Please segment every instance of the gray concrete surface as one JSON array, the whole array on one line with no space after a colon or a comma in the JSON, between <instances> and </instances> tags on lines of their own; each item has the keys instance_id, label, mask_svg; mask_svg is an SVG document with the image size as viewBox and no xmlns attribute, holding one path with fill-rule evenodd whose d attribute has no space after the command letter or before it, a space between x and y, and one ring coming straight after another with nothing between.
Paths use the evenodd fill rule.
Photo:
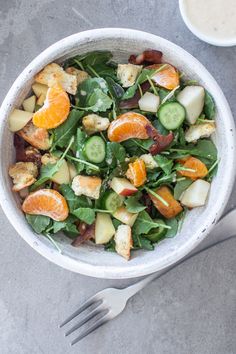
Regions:
<instances>
[{"instance_id":1,"label":"gray concrete surface","mask_svg":"<svg viewBox=\"0 0 236 354\"><path fill-rule=\"evenodd\" d=\"M100 354L165 354L223 354L236 353L236 338L235 334L236 320L236 264L235 241L202 255L198 258L190 261L163 278L153 283L130 301L125 312L119 317L71 349L68 341L57 327L60 321L72 311L80 303L95 292L105 287L113 285L120 286L130 283L129 281L119 281L99 280L70 273L50 263L32 250L19 236L1 212L0 217L0 280L0 354L7 354L61 354L65 353ZM179 13L177 0L103 0L76 0L58 1L44 0L37 1L23 0L0 0L0 56L1 60L0 79L0 101L4 97L15 78L32 59L50 44L66 36L85 29L104 27L129 27L147 31L163 36L181 46L198 58L215 77L222 88L236 117L235 85L236 81L236 48L219 48L208 45L195 38L184 25ZM234 191L227 206L227 211L235 205L236 191Z\"/></svg>"}]
</instances>

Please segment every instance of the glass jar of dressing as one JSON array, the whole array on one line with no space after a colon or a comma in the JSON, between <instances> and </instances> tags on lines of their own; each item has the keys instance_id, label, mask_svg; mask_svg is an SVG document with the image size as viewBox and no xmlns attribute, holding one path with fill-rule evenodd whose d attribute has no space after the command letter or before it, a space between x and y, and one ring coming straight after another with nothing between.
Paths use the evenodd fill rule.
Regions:
<instances>
[{"instance_id":1,"label":"glass jar of dressing","mask_svg":"<svg viewBox=\"0 0 236 354\"><path fill-rule=\"evenodd\" d=\"M219 46L231 46L236 45L236 0L179 0L180 11L183 19L188 28L200 39L211 44Z\"/></svg>"}]
</instances>

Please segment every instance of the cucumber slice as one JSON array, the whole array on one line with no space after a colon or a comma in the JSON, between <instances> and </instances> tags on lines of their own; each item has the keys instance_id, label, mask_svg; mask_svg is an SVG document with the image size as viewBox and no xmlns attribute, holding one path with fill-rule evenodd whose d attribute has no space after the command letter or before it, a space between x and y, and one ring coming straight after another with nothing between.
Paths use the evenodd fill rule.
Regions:
<instances>
[{"instance_id":1,"label":"cucumber slice","mask_svg":"<svg viewBox=\"0 0 236 354\"><path fill-rule=\"evenodd\" d=\"M105 143L103 139L101 137L97 136L92 136L94 137L90 137L85 143L83 152L84 152L86 158L91 162L97 163L101 163L105 158L106 152Z\"/></svg>"},{"instance_id":2,"label":"cucumber slice","mask_svg":"<svg viewBox=\"0 0 236 354\"><path fill-rule=\"evenodd\" d=\"M174 130L180 127L184 120L186 115L185 110L183 106L177 102L167 102L161 106L158 112L159 119L161 123L166 129L170 130Z\"/></svg>"},{"instance_id":3,"label":"cucumber slice","mask_svg":"<svg viewBox=\"0 0 236 354\"><path fill-rule=\"evenodd\" d=\"M154 229L153 228L149 234L145 235L149 240L153 242L157 242L163 239L167 231L167 229L163 227L160 226L160 227ZM153 221L157 222L155 223L163 224L165 227L166 223L161 219L157 219Z\"/></svg>"},{"instance_id":4,"label":"cucumber slice","mask_svg":"<svg viewBox=\"0 0 236 354\"><path fill-rule=\"evenodd\" d=\"M104 209L110 210L114 212L123 204L125 198L124 197L119 195L113 191L108 191L104 194L103 198L102 203Z\"/></svg>"}]
</instances>

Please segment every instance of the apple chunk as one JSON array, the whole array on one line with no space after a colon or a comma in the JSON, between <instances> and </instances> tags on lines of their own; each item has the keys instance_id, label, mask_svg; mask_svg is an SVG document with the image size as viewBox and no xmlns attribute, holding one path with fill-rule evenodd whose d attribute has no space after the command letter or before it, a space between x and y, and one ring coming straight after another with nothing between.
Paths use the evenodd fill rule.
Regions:
<instances>
[{"instance_id":1,"label":"apple chunk","mask_svg":"<svg viewBox=\"0 0 236 354\"><path fill-rule=\"evenodd\" d=\"M8 122L10 131L13 132L19 131L20 130L32 119L33 113L17 109L14 109L12 113L10 114Z\"/></svg>"},{"instance_id":2,"label":"apple chunk","mask_svg":"<svg viewBox=\"0 0 236 354\"><path fill-rule=\"evenodd\" d=\"M48 90L48 86L46 85L44 85L39 83L35 83L32 85L32 89L36 96L39 97L42 95L46 96Z\"/></svg>"},{"instance_id":3,"label":"apple chunk","mask_svg":"<svg viewBox=\"0 0 236 354\"><path fill-rule=\"evenodd\" d=\"M123 206L122 206L116 210L114 214L113 212L113 217L125 224L130 226L131 227L132 227L138 215L138 214L131 213L127 211L127 209Z\"/></svg>"},{"instance_id":4,"label":"apple chunk","mask_svg":"<svg viewBox=\"0 0 236 354\"><path fill-rule=\"evenodd\" d=\"M201 113L203 109L204 105L205 92L203 87L199 86L186 86L177 96L177 101L181 103L184 107L186 111L186 117L187 121L191 124L194 124Z\"/></svg>"},{"instance_id":5,"label":"apple chunk","mask_svg":"<svg viewBox=\"0 0 236 354\"><path fill-rule=\"evenodd\" d=\"M111 218L109 214L101 213L97 213L95 224L95 240L96 244L104 244L110 241L110 240L115 233L115 229L112 222Z\"/></svg>"},{"instance_id":6,"label":"apple chunk","mask_svg":"<svg viewBox=\"0 0 236 354\"><path fill-rule=\"evenodd\" d=\"M70 175L68 166L66 161L64 160L62 160L62 163L58 171L52 176L51 180L56 183L61 184L69 184L71 179L70 180Z\"/></svg>"},{"instance_id":7,"label":"apple chunk","mask_svg":"<svg viewBox=\"0 0 236 354\"><path fill-rule=\"evenodd\" d=\"M199 179L194 182L186 189L181 197L181 203L186 206L190 208L198 207L203 206L205 205L210 188L210 183L204 180Z\"/></svg>"},{"instance_id":8,"label":"apple chunk","mask_svg":"<svg viewBox=\"0 0 236 354\"><path fill-rule=\"evenodd\" d=\"M126 178L122 178L114 177L111 182L110 187L118 194L124 196L128 196L133 194L137 192L138 191L137 188L132 185Z\"/></svg>"},{"instance_id":9,"label":"apple chunk","mask_svg":"<svg viewBox=\"0 0 236 354\"><path fill-rule=\"evenodd\" d=\"M22 104L25 111L30 112L34 112L36 101L36 97L37 96L33 95L28 98L24 100Z\"/></svg>"}]
</instances>

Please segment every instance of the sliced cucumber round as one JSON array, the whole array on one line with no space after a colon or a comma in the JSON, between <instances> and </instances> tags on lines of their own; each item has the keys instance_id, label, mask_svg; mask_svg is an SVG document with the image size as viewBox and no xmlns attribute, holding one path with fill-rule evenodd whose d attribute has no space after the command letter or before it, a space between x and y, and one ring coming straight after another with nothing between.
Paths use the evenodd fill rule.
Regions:
<instances>
[{"instance_id":1,"label":"sliced cucumber round","mask_svg":"<svg viewBox=\"0 0 236 354\"><path fill-rule=\"evenodd\" d=\"M104 209L110 210L114 212L118 208L123 204L124 198L124 197L119 195L113 191L108 191L104 194L103 198L102 203Z\"/></svg>"},{"instance_id":2,"label":"sliced cucumber round","mask_svg":"<svg viewBox=\"0 0 236 354\"><path fill-rule=\"evenodd\" d=\"M93 136L89 138L85 143L83 153L84 151L85 156L88 160L88 161L96 163L100 163L105 159L106 153L106 148L104 140L99 136Z\"/></svg>"},{"instance_id":3,"label":"sliced cucumber round","mask_svg":"<svg viewBox=\"0 0 236 354\"><path fill-rule=\"evenodd\" d=\"M170 130L174 130L180 127L182 124L185 118L186 112L185 114L185 109L180 103L176 102L167 102L161 106L158 112L159 119L161 123L166 129Z\"/></svg>"},{"instance_id":4,"label":"sliced cucumber round","mask_svg":"<svg viewBox=\"0 0 236 354\"><path fill-rule=\"evenodd\" d=\"M145 235L149 240L153 242L157 242L164 238L165 235L167 231L167 229L161 226L151 230L149 234ZM155 219L154 221L157 223L161 224L165 226L167 224L161 219Z\"/></svg>"}]
</instances>

